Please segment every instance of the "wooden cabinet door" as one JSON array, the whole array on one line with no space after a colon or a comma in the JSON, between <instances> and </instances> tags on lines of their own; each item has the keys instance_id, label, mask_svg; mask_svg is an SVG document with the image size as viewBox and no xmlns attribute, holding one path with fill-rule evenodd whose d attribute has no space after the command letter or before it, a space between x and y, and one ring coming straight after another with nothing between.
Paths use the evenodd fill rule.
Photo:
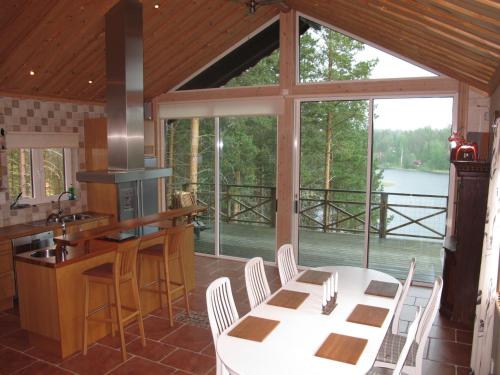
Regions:
<instances>
[{"instance_id":1,"label":"wooden cabinet door","mask_svg":"<svg viewBox=\"0 0 500 375\"><path fill-rule=\"evenodd\" d=\"M0 242L0 275L4 274L13 270L13 261L12 248L11 241L2 241L4 242Z\"/></svg>"},{"instance_id":2,"label":"wooden cabinet door","mask_svg":"<svg viewBox=\"0 0 500 375\"><path fill-rule=\"evenodd\" d=\"M13 274L12 270L2 274L0 274L0 300L7 298L10 298L14 296L14 285Z\"/></svg>"}]
</instances>

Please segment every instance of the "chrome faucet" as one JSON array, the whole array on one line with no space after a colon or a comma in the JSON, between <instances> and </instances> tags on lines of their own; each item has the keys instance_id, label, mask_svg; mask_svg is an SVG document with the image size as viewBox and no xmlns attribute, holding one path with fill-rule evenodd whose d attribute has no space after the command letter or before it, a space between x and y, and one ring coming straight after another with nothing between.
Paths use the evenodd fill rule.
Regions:
<instances>
[{"instance_id":1,"label":"chrome faucet","mask_svg":"<svg viewBox=\"0 0 500 375\"><path fill-rule=\"evenodd\" d=\"M61 199L63 195L67 194L71 194L71 192L67 191L63 191L58 197L57 201L58 205L58 208L57 213L52 213L48 216L46 220L46 224L48 224L53 221L57 222L57 223L61 222L61 216L63 211L61 207ZM65 232L65 228L63 228L64 230Z\"/></svg>"},{"instance_id":2,"label":"chrome faucet","mask_svg":"<svg viewBox=\"0 0 500 375\"><path fill-rule=\"evenodd\" d=\"M60 216L62 214L63 210L61 208L61 199L63 195L67 194L71 195L71 192L67 191L64 191L59 195L58 200L58 215Z\"/></svg>"}]
</instances>

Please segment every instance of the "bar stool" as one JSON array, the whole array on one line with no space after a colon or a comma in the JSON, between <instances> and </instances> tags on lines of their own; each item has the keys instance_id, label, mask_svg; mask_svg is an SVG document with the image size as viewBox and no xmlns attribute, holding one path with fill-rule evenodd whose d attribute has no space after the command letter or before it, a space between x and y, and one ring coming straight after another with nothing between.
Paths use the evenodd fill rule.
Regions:
<instances>
[{"instance_id":1,"label":"bar stool","mask_svg":"<svg viewBox=\"0 0 500 375\"><path fill-rule=\"evenodd\" d=\"M139 238L121 243L116 251L114 263L106 263L87 270L83 272L85 287L84 312L83 343L83 354L87 355L88 337L88 320L110 323L113 337L115 332L115 325L117 325L120 336L122 358L124 362L127 358L124 334L124 325L133 319L137 317L140 333L142 346L146 346L142 315L139 294L136 276L136 268L137 256L140 240ZM91 283L106 285L108 302L90 311L89 312L90 285ZM130 282L135 308L130 307L123 305L121 301L120 290L121 285L127 282ZM109 313L107 318L94 317L93 315L107 308ZM123 316L123 310L130 312L127 316ZM111 294L113 295L114 303L109 299ZM113 318L113 308L114 306L116 316Z\"/></svg>"},{"instance_id":2,"label":"bar stool","mask_svg":"<svg viewBox=\"0 0 500 375\"><path fill-rule=\"evenodd\" d=\"M188 244L189 238L189 233L192 229L192 224L183 224L165 229L163 243L154 245L143 249L139 252L139 286L141 291L155 292L160 294L160 306L164 308L163 295L165 295L167 300L170 326L173 327L172 299L172 295L181 290L183 291L186 311L189 317L190 312L185 273L182 252L183 248ZM141 268L144 258L148 258L154 261L158 267L158 279L143 285L141 274ZM172 281L170 277L169 264L170 260L177 260L180 270L181 282ZM157 284L156 289L150 286ZM162 279L162 272L164 277Z\"/></svg>"}]
</instances>

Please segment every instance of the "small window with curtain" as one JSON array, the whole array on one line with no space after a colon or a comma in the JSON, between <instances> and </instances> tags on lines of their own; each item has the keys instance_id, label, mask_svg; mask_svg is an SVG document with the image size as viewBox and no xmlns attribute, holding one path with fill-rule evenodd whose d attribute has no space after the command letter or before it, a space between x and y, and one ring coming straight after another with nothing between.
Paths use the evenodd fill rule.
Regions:
<instances>
[{"instance_id":1,"label":"small window with curtain","mask_svg":"<svg viewBox=\"0 0 500 375\"><path fill-rule=\"evenodd\" d=\"M7 135L7 151L8 185L9 194L12 200L20 195L19 203L35 204L53 201L63 192L67 190L72 181L72 154L71 149L78 147L78 134L46 134L35 133L31 134L21 133L13 133Z\"/></svg>"}]
</instances>

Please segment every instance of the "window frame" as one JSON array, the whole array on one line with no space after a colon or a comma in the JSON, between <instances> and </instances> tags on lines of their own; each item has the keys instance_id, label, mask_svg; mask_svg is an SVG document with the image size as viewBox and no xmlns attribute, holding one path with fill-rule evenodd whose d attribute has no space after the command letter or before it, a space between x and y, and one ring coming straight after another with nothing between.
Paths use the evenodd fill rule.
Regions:
<instances>
[{"instance_id":1,"label":"window frame","mask_svg":"<svg viewBox=\"0 0 500 375\"><path fill-rule=\"evenodd\" d=\"M45 174L43 166L43 148L31 148L27 147L24 149L29 149L31 156L31 164L32 186L33 197L22 197L19 199L19 203L33 205L52 202L58 198L59 194L49 196L45 195ZM54 148L63 148L64 179L64 191L66 191L72 182L72 152L71 148L63 147L48 147L45 149Z\"/></svg>"}]
</instances>

